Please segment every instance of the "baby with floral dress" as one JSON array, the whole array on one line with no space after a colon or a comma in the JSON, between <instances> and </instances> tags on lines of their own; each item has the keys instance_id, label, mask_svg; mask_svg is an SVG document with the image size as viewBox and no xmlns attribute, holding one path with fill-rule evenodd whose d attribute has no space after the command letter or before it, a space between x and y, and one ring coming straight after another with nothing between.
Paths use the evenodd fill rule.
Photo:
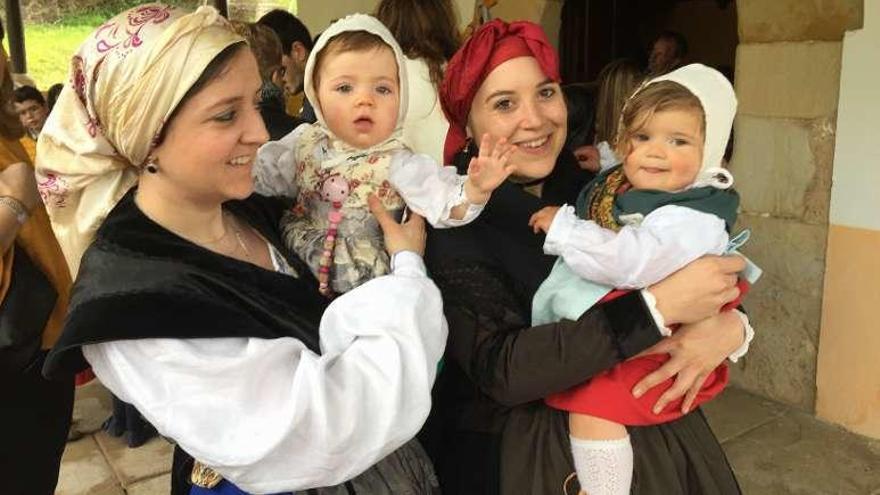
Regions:
<instances>
[{"instance_id":1,"label":"baby with floral dress","mask_svg":"<svg viewBox=\"0 0 880 495\"><path fill-rule=\"evenodd\" d=\"M304 90L315 109L317 123L301 125L280 140L268 143L260 149L254 173L257 192L295 197L295 206L283 217L281 228L286 244L307 262L318 279L321 292L328 296L345 292L373 278L390 272L390 260L384 249L381 230L369 209L369 198L375 196L384 208L401 213L405 207L423 216L434 228L453 227L466 224L477 218L492 191L512 173L507 160L513 148L502 139L492 144L485 135L479 149L486 150L471 162L467 176L459 176L453 167L442 167L427 156L412 153L402 141L402 127L407 108L407 79L402 51L388 29L372 16L355 13L332 24L322 35L311 52L305 69Z\"/></svg>"}]
</instances>

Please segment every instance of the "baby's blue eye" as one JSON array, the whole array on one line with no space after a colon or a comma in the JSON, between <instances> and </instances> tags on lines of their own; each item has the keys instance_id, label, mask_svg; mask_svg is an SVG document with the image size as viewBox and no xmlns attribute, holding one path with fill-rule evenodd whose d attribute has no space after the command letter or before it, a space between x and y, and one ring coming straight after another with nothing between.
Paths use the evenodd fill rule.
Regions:
<instances>
[{"instance_id":1,"label":"baby's blue eye","mask_svg":"<svg viewBox=\"0 0 880 495\"><path fill-rule=\"evenodd\" d=\"M343 93L347 93L351 91L353 87L349 84L340 84L334 89L339 92Z\"/></svg>"},{"instance_id":2,"label":"baby's blue eye","mask_svg":"<svg viewBox=\"0 0 880 495\"><path fill-rule=\"evenodd\" d=\"M384 86L380 86L375 90L380 94L385 95L389 95L393 93L392 89L390 87Z\"/></svg>"}]
</instances>

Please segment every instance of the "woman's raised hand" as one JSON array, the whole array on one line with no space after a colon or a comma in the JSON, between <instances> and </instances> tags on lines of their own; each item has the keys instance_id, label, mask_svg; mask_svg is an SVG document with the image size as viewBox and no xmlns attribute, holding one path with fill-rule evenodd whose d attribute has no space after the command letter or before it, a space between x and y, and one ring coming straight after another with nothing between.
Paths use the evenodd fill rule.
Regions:
<instances>
[{"instance_id":1,"label":"woman's raised hand","mask_svg":"<svg viewBox=\"0 0 880 495\"><path fill-rule=\"evenodd\" d=\"M698 322L719 313L722 306L739 296L739 290L736 286L739 272L745 268L745 261L741 256L706 256L695 261L660 282L649 287L649 291L657 300L657 308L667 324Z\"/></svg>"},{"instance_id":2,"label":"woman's raised hand","mask_svg":"<svg viewBox=\"0 0 880 495\"><path fill-rule=\"evenodd\" d=\"M426 234L424 218L414 212L404 223L400 224L395 220L381 202L377 196L371 195L368 200L370 210L377 220L383 231L386 250L391 256L402 251L412 251L422 256L425 250Z\"/></svg>"}]
</instances>

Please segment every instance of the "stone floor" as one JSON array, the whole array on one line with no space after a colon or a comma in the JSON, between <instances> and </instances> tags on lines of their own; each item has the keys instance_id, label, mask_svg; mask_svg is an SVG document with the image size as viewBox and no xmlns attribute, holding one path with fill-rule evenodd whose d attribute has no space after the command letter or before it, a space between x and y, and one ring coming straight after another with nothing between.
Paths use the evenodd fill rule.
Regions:
<instances>
[{"instance_id":1,"label":"stone floor","mask_svg":"<svg viewBox=\"0 0 880 495\"><path fill-rule=\"evenodd\" d=\"M112 437L100 430L100 424L110 415L111 403L109 393L94 379L91 383L77 390L71 439L68 443L64 454L56 495L148 495L167 494L170 483L170 465L173 446L162 438L156 438L136 449L128 449L123 439Z\"/></svg>"},{"instance_id":2,"label":"stone floor","mask_svg":"<svg viewBox=\"0 0 880 495\"><path fill-rule=\"evenodd\" d=\"M775 402L767 400L736 388L730 388L718 399L708 405L704 409L733 466L745 495L880 495L880 441L856 435Z\"/></svg>"},{"instance_id":3,"label":"stone floor","mask_svg":"<svg viewBox=\"0 0 880 495\"><path fill-rule=\"evenodd\" d=\"M746 495L880 495L880 441L870 440L819 421L806 414L732 387L705 410L732 463ZM74 416L77 430L83 433L82 437L69 443L64 455L57 495L155 495L168 493L172 446L163 439L156 439L137 449L128 449L121 439L113 438L98 430L100 423L109 413L110 401L106 391L97 382L78 390Z\"/></svg>"}]
</instances>

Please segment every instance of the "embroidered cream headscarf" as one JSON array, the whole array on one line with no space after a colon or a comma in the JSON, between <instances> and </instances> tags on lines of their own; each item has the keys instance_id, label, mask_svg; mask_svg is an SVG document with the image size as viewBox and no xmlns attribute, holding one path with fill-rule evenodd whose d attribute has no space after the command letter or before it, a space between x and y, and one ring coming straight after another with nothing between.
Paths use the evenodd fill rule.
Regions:
<instances>
[{"instance_id":1,"label":"embroidered cream headscarf","mask_svg":"<svg viewBox=\"0 0 880 495\"><path fill-rule=\"evenodd\" d=\"M135 7L105 22L85 40L72 59L69 77L40 135L36 156L38 186L51 220L53 229L73 275L77 273L81 257L105 217L128 190L136 184L138 175L165 123L179 102L212 60L226 47L242 40L214 8L202 7L192 13L159 3Z\"/></svg>"}]
</instances>

